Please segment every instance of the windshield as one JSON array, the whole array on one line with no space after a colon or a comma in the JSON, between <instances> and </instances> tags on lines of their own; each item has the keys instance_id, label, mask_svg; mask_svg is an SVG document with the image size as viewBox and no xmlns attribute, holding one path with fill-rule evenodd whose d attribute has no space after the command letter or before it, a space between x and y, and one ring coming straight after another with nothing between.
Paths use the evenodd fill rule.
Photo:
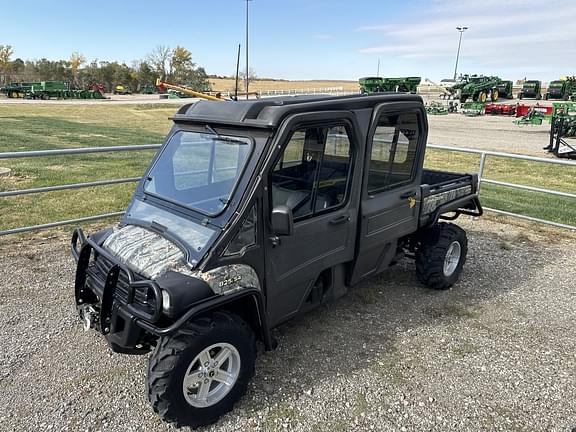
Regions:
<instances>
[{"instance_id":1,"label":"windshield","mask_svg":"<svg viewBox=\"0 0 576 432\"><path fill-rule=\"evenodd\" d=\"M236 183L245 165L252 146L251 140L247 138L218 135L212 128L207 133L179 131L172 136L155 164L150 171L144 186L144 191L178 203L208 215L217 215L227 206Z\"/></svg>"},{"instance_id":2,"label":"windshield","mask_svg":"<svg viewBox=\"0 0 576 432\"><path fill-rule=\"evenodd\" d=\"M563 87L563 82L561 81L555 81L557 82L552 82L550 85L551 88L559 88Z\"/></svg>"},{"instance_id":3,"label":"windshield","mask_svg":"<svg viewBox=\"0 0 576 432\"><path fill-rule=\"evenodd\" d=\"M536 83L528 82L524 84L524 87L527 88L534 88L536 87Z\"/></svg>"}]
</instances>

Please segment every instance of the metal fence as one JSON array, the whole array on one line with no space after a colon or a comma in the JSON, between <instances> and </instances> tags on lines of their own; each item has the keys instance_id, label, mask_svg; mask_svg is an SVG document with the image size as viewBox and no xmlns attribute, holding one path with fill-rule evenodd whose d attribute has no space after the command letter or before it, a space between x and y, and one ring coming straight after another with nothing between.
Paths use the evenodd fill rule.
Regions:
<instances>
[{"instance_id":1,"label":"metal fence","mask_svg":"<svg viewBox=\"0 0 576 432\"><path fill-rule=\"evenodd\" d=\"M478 171L478 176L481 184L491 184L510 188L530 191L576 199L576 194L567 192L548 189L531 186L500 181L484 178L485 167L489 156L542 163L561 165L568 166L576 168L576 162L566 160L546 158L493 151L489 151L449 146L428 144L426 148L430 148L455 152L474 154L480 155ZM551 225L558 227L576 230L576 226L548 220L487 207L484 207L485 210L500 214Z\"/></svg>"},{"instance_id":2,"label":"metal fence","mask_svg":"<svg viewBox=\"0 0 576 432\"><path fill-rule=\"evenodd\" d=\"M483 176L488 157L496 157L576 167L576 162L558 159L552 159L507 153L429 144L427 147L451 152L467 153L480 155L480 160L478 170L479 177L481 184L488 184L517 189L576 199L576 194L572 193L488 179ZM7 159L60 156L112 152L127 152L149 150L157 150L161 144L147 144L145 145L102 147L14 152L8 152L0 153L0 160ZM139 177L126 178L60 185L20 190L15 190L0 192L0 199L30 194L46 193L56 191L129 183L140 181ZM106 218L121 216L124 212L113 212L85 217L30 226L19 227L0 231L0 236L34 231L78 223L95 221ZM496 213L573 230L576 230L576 226L505 211L499 209L485 208L485 210Z\"/></svg>"}]
</instances>

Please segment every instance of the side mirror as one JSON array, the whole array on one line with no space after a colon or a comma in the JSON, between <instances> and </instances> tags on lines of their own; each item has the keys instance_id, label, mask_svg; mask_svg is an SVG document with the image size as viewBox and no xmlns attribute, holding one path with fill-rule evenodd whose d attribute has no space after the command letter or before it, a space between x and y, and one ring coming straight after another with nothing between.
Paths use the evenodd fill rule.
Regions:
<instances>
[{"instance_id":1,"label":"side mirror","mask_svg":"<svg viewBox=\"0 0 576 432\"><path fill-rule=\"evenodd\" d=\"M272 212L271 221L272 228L275 235L280 236L288 236L292 235L293 229L293 217L291 209L285 205L280 205L273 208Z\"/></svg>"}]
</instances>

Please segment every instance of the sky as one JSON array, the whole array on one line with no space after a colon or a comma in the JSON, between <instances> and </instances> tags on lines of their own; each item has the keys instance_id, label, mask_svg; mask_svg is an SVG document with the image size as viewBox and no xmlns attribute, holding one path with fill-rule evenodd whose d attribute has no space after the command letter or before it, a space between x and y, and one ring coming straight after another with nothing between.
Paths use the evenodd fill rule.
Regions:
<instances>
[{"instance_id":1,"label":"sky","mask_svg":"<svg viewBox=\"0 0 576 432\"><path fill-rule=\"evenodd\" d=\"M548 81L564 75L576 75L576 0L570 0L300 0L250 0L249 5L249 63L259 77L290 79L341 79L356 80L360 77L376 75L379 60L381 76L421 76L436 81L453 76L459 34L455 27L464 25L469 28L463 35L458 72L491 75L514 80L526 77ZM73 51L81 52L88 60L116 60L130 64L137 59L144 59L157 45L184 46L192 52L194 61L205 68L209 74L232 75L235 69L238 44L245 44L245 0L173 0L168 7L158 0L122 1L101 0L97 3L67 0L55 1L27 0L24 5L25 19L6 19L0 26L0 44L13 45L15 59L68 59ZM241 64L244 68L244 51Z\"/></svg>"}]
</instances>

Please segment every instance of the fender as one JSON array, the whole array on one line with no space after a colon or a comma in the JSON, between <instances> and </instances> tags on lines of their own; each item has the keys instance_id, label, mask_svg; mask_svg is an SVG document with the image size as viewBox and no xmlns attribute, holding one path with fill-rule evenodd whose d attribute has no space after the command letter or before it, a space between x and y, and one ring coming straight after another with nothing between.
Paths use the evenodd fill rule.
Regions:
<instances>
[{"instance_id":1,"label":"fender","mask_svg":"<svg viewBox=\"0 0 576 432\"><path fill-rule=\"evenodd\" d=\"M193 306L183 315L168 327L158 327L142 319L136 318L135 322L138 326L154 335L162 337L168 336L176 332L187 322L204 313L225 308L232 305L240 300L250 297L254 299L257 312L261 336L266 350L272 350L274 346L269 327L267 317L263 295L259 289L255 288L245 288L240 291L236 291L229 294L216 296L212 297Z\"/></svg>"}]
</instances>

